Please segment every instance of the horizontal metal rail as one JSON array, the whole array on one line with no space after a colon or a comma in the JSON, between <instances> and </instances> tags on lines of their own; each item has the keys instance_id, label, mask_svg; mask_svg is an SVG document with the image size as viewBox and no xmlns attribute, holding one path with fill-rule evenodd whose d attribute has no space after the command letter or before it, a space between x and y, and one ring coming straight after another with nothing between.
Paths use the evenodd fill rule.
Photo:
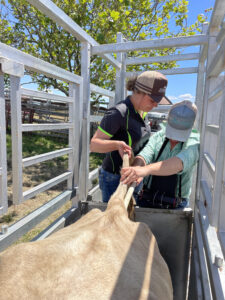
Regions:
<instances>
[{"instance_id":1,"label":"horizontal metal rail","mask_svg":"<svg viewBox=\"0 0 225 300\"><path fill-rule=\"evenodd\" d=\"M225 40L224 40L214 56L214 57L209 66L207 70L207 77L213 77L217 76L224 70L225 66Z\"/></svg>"},{"instance_id":2,"label":"horizontal metal rail","mask_svg":"<svg viewBox=\"0 0 225 300\"><path fill-rule=\"evenodd\" d=\"M92 188L92 181L98 178L99 172L99 168L97 168L93 170L89 173L89 183L88 184L89 188Z\"/></svg>"},{"instance_id":3,"label":"horizontal metal rail","mask_svg":"<svg viewBox=\"0 0 225 300\"><path fill-rule=\"evenodd\" d=\"M163 56L147 57L133 58L129 58L125 60L125 64L128 65L146 64L150 64L154 62L164 62L177 61L194 60L198 60L199 58L199 53L189 53L185 54L178 54Z\"/></svg>"},{"instance_id":4,"label":"horizontal metal rail","mask_svg":"<svg viewBox=\"0 0 225 300\"><path fill-rule=\"evenodd\" d=\"M184 47L196 45L202 45L207 43L208 39L209 38L205 35L196 35L194 36L180 37L160 39L148 40L144 40L128 42L119 43L105 44L97 46L93 46L92 49L92 54L94 55L104 53L112 53L132 51L141 50L158 49L178 47Z\"/></svg>"},{"instance_id":5,"label":"horizontal metal rail","mask_svg":"<svg viewBox=\"0 0 225 300\"><path fill-rule=\"evenodd\" d=\"M115 96L115 92L111 91L105 89L100 87L93 84L90 84L91 93L92 92L94 92L100 94L104 96L110 97L114 97Z\"/></svg>"},{"instance_id":6,"label":"horizontal metal rail","mask_svg":"<svg viewBox=\"0 0 225 300\"><path fill-rule=\"evenodd\" d=\"M212 133L216 135L220 134L219 133L219 126L217 125L210 124L206 125L206 130L207 130Z\"/></svg>"},{"instance_id":7,"label":"horizontal metal rail","mask_svg":"<svg viewBox=\"0 0 225 300\"><path fill-rule=\"evenodd\" d=\"M81 77L63 69L52 64L35 57L14 48L9 46L2 43L0 43L0 56L21 64L25 66L26 69L35 72L43 74L51 78L54 78L69 82L80 84L82 84L83 80L82 77Z\"/></svg>"},{"instance_id":8,"label":"horizontal metal rail","mask_svg":"<svg viewBox=\"0 0 225 300\"><path fill-rule=\"evenodd\" d=\"M48 0L28 0L28 2L32 4L35 7L42 12L59 25L63 27L63 29L70 33L80 41L83 42L87 42L91 45L98 45L100 44L96 41L87 33L76 23L62 10L55 4L52 1ZM120 69L121 65L113 56L103 54L102 57L108 61L114 66Z\"/></svg>"},{"instance_id":9,"label":"horizontal metal rail","mask_svg":"<svg viewBox=\"0 0 225 300\"><path fill-rule=\"evenodd\" d=\"M72 207L72 208L65 212L65 213L52 223L43 231L34 238L33 237L32 241L42 240L46 238L52 234L60 229L64 228L67 224L68 226L68 220L73 219L73 222L81 216L80 208L78 208Z\"/></svg>"},{"instance_id":10,"label":"horizontal metal rail","mask_svg":"<svg viewBox=\"0 0 225 300\"><path fill-rule=\"evenodd\" d=\"M160 70L156 70L165 75L169 75L184 74L193 74L198 72L198 68L196 67L191 67L187 68L180 68L168 69ZM133 77L137 75L139 75L143 72L126 72L125 76L128 77Z\"/></svg>"},{"instance_id":11,"label":"horizontal metal rail","mask_svg":"<svg viewBox=\"0 0 225 300\"><path fill-rule=\"evenodd\" d=\"M24 192L23 193L23 199L24 201L31 198L40 193L45 191L45 190L49 189L54 186L72 177L72 172L66 172L62 174L47 181L39 185Z\"/></svg>"},{"instance_id":12,"label":"horizontal metal rail","mask_svg":"<svg viewBox=\"0 0 225 300\"><path fill-rule=\"evenodd\" d=\"M75 102L73 101L75 100L70 97L53 94L47 93L48 92L36 91L28 89L21 88L21 95L23 96L27 96L33 98L42 100L46 101L50 100L56 102L71 103Z\"/></svg>"},{"instance_id":13,"label":"horizontal metal rail","mask_svg":"<svg viewBox=\"0 0 225 300\"><path fill-rule=\"evenodd\" d=\"M220 267L215 264L218 258L224 262L224 257L222 251L215 228L210 225L208 218L207 213L202 201L197 201L197 205L199 210L199 214L202 236L203 238L205 251L208 265L208 269L211 282L211 286L213 297L213 299L218 300L224 299L225 291L225 267Z\"/></svg>"},{"instance_id":14,"label":"horizontal metal rail","mask_svg":"<svg viewBox=\"0 0 225 300\"><path fill-rule=\"evenodd\" d=\"M215 89L213 89L211 93L209 95L208 101L211 102L212 102L216 99L221 96L224 88L224 81L221 82L217 85Z\"/></svg>"},{"instance_id":15,"label":"horizontal metal rail","mask_svg":"<svg viewBox=\"0 0 225 300\"><path fill-rule=\"evenodd\" d=\"M23 124L22 127L22 131L24 132L37 131L41 131L45 130L50 131L54 130L67 129L73 128L73 124L69 122L67 123L49 124Z\"/></svg>"},{"instance_id":16,"label":"horizontal metal rail","mask_svg":"<svg viewBox=\"0 0 225 300\"><path fill-rule=\"evenodd\" d=\"M211 156L210 155L210 154L205 152L204 155L204 160L206 163L206 167L207 165L208 169L214 179L215 171L215 163Z\"/></svg>"},{"instance_id":17,"label":"horizontal metal rail","mask_svg":"<svg viewBox=\"0 0 225 300\"><path fill-rule=\"evenodd\" d=\"M27 167L35 164L59 157L64 155L69 154L73 152L72 148L65 148L63 149L62 149L46 153L39 155L34 156L26 158L23 159L22 162L23 163L23 167Z\"/></svg>"},{"instance_id":18,"label":"horizontal metal rail","mask_svg":"<svg viewBox=\"0 0 225 300\"><path fill-rule=\"evenodd\" d=\"M10 226L5 234L0 234L0 251L4 250L16 241L23 235L33 228L38 224L71 199L72 192L67 190L47 203L42 206L23 218L18 221L14 224Z\"/></svg>"},{"instance_id":19,"label":"horizontal metal rail","mask_svg":"<svg viewBox=\"0 0 225 300\"><path fill-rule=\"evenodd\" d=\"M210 211L212 206L212 197L209 186L208 185L207 181L203 180L200 181L201 184L201 188L203 193L204 199L207 205L207 211Z\"/></svg>"}]
</instances>

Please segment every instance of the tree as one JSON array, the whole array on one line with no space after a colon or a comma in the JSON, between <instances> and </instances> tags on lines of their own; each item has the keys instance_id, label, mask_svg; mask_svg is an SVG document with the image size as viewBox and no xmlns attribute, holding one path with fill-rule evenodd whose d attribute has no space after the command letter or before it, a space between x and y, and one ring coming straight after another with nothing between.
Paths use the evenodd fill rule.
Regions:
<instances>
[{"instance_id":1,"label":"tree","mask_svg":"<svg viewBox=\"0 0 225 300\"><path fill-rule=\"evenodd\" d=\"M187 11L188 1L184 0L83 0L77 1L73 0L54 0L54 3L59 7L96 40L101 44L116 42L116 33L121 32L127 39L132 41L162 37L182 36L195 34L199 29L200 24L205 21L205 16L198 17L198 20L190 26L187 26ZM2 23L0 27L0 34L4 37L3 41L24 51L76 74L80 74L80 42L49 19L24 0L0 0L1 6L0 10ZM107 62L102 63L102 58L95 56L91 56L91 82L105 88L114 89L115 71ZM33 81L38 84L41 89L47 89L53 86L68 95L68 87L65 83L36 74L32 74ZM129 55L150 56L174 53L177 49L165 49L144 52L140 51L133 53L129 53ZM175 62L150 65L150 69L169 68L174 66ZM136 66L134 70L140 70L149 68L149 66Z\"/></svg>"}]
</instances>

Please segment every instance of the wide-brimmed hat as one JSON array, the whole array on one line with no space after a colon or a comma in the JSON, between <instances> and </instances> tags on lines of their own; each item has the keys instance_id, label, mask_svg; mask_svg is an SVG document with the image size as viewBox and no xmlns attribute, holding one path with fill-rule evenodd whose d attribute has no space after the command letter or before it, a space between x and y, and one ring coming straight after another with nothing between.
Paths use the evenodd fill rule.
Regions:
<instances>
[{"instance_id":1,"label":"wide-brimmed hat","mask_svg":"<svg viewBox=\"0 0 225 300\"><path fill-rule=\"evenodd\" d=\"M135 88L139 91L143 92L149 95L154 101L158 103L164 98L167 85L168 82L166 77L162 74L160 72L154 71L145 71L138 76L135 83Z\"/></svg>"},{"instance_id":2,"label":"wide-brimmed hat","mask_svg":"<svg viewBox=\"0 0 225 300\"><path fill-rule=\"evenodd\" d=\"M168 116L168 120L166 128L166 137L173 140L184 142L188 139L192 130L196 116L197 112L197 108L195 104L190 101L186 100L183 101L175 104L174 104L170 110Z\"/></svg>"}]
</instances>

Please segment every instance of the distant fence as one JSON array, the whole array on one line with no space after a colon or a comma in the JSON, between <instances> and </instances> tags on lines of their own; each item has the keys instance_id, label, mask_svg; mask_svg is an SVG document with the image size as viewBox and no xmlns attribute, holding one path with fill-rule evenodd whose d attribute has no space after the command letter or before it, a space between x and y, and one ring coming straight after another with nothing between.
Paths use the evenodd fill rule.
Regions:
<instances>
[{"instance_id":1,"label":"distant fence","mask_svg":"<svg viewBox=\"0 0 225 300\"><path fill-rule=\"evenodd\" d=\"M21 97L21 113L22 123L33 123L42 124L53 123L68 122L69 118L69 108L68 103L64 103L46 99L40 99L28 97ZM102 115L104 114L104 110L100 107L92 111L93 117L91 121L90 128L90 135L92 136L96 130ZM61 129L59 130L55 130L39 132L34 132L31 134L37 134L43 136L58 137L56 138L68 139L68 130ZM6 128L9 132L11 121L11 109L9 96L9 92L5 93L5 102L6 124Z\"/></svg>"}]
</instances>

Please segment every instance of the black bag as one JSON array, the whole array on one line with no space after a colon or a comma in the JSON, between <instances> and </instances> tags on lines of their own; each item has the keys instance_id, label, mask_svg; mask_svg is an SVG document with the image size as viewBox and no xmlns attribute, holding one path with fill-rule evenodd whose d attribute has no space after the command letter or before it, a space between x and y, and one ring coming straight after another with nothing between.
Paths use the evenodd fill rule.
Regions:
<instances>
[{"instance_id":1,"label":"black bag","mask_svg":"<svg viewBox=\"0 0 225 300\"><path fill-rule=\"evenodd\" d=\"M182 199L177 197L169 197L164 194L157 191L151 192L153 191L143 189L139 197L138 202L137 204L142 207L159 208L172 209L177 208L182 201Z\"/></svg>"}]
</instances>

